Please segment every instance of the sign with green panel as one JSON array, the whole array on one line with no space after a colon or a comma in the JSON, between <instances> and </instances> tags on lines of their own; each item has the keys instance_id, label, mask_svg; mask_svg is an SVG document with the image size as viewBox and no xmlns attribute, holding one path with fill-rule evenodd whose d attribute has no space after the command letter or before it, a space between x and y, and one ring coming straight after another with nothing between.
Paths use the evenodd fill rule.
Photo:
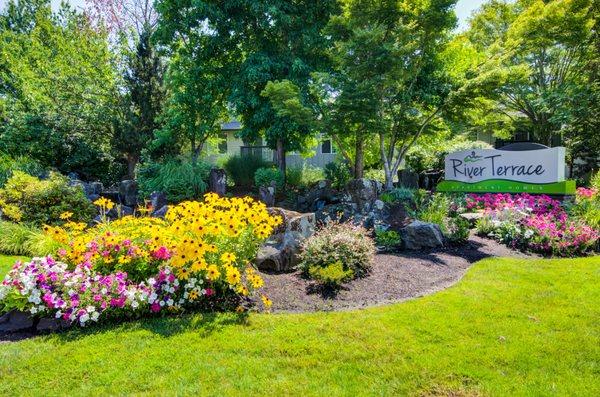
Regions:
<instances>
[{"instance_id":1,"label":"sign with green panel","mask_svg":"<svg viewBox=\"0 0 600 397\"><path fill-rule=\"evenodd\" d=\"M445 180L439 183L437 187L437 191L456 192L476 192L529 193L567 195L574 194L576 186L574 181L565 179L565 149L560 147L535 150L512 151L485 149L476 149L452 153L445 157Z\"/></svg>"}]
</instances>

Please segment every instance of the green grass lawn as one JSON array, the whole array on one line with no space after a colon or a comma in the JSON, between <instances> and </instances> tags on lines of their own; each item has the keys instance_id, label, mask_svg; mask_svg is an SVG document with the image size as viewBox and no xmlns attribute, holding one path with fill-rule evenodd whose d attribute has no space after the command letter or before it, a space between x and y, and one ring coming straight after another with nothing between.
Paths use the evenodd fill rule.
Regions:
<instances>
[{"instance_id":1,"label":"green grass lawn","mask_svg":"<svg viewBox=\"0 0 600 397\"><path fill-rule=\"evenodd\" d=\"M253 313L244 323L230 315L210 316L193 315L179 318L157 319L94 328L0 345L0 395L120 395L133 393L152 395L326 395L330 396L395 395L600 395L600 257L571 260L535 260L487 259L476 264L459 284L445 291L409 302L364 310L332 313L266 315Z\"/></svg>"}]
</instances>

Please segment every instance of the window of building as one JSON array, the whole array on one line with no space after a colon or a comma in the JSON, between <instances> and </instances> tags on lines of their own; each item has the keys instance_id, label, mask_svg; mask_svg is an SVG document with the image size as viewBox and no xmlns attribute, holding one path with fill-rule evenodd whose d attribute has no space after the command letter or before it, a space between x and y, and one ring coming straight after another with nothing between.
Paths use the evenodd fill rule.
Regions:
<instances>
[{"instance_id":1,"label":"window of building","mask_svg":"<svg viewBox=\"0 0 600 397\"><path fill-rule=\"evenodd\" d=\"M324 139L321 143L321 153L324 154L335 154L336 152L335 148L331 139L327 138L328 139Z\"/></svg>"}]
</instances>

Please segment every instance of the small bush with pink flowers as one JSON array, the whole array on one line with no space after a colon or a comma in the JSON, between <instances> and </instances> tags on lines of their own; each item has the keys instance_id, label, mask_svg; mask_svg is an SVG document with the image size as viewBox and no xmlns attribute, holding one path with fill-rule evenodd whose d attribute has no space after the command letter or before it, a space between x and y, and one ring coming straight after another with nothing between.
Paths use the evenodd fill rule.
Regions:
<instances>
[{"instance_id":1,"label":"small bush with pink flowers","mask_svg":"<svg viewBox=\"0 0 600 397\"><path fill-rule=\"evenodd\" d=\"M479 233L496 239L514 248L555 256L573 256L586 255L597 249L600 235L595 225L589 225L585 218L581 216L569 205L562 205L560 201L545 195L515 194L496 194L489 193L482 195L470 194L466 200L466 208L470 210L478 210L483 211L483 216L477 223L477 229ZM587 191L578 191L577 201L590 198Z\"/></svg>"}]
</instances>

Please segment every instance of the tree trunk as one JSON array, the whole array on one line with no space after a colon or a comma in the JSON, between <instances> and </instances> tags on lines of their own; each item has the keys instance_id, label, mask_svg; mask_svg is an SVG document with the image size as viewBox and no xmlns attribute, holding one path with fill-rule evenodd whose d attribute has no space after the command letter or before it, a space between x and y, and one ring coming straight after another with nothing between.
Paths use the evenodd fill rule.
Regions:
<instances>
[{"instance_id":1,"label":"tree trunk","mask_svg":"<svg viewBox=\"0 0 600 397\"><path fill-rule=\"evenodd\" d=\"M286 182L286 153L284 143L282 139L277 139L276 153L277 165L279 169L282 173L284 178L284 185Z\"/></svg>"},{"instance_id":2,"label":"tree trunk","mask_svg":"<svg viewBox=\"0 0 600 397\"><path fill-rule=\"evenodd\" d=\"M128 179L133 180L135 180L135 170L137 165L139 161L139 155L129 154L127 156L127 175Z\"/></svg>"},{"instance_id":3,"label":"tree trunk","mask_svg":"<svg viewBox=\"0 0 600 397\"><path fill-rule=\"evenodd\" d=\"M357 134L355 148L355 153L354 174L354 178L357 179L363 178L364 174L364 138L362 134Z\"/></svg>"}]
</instances>

